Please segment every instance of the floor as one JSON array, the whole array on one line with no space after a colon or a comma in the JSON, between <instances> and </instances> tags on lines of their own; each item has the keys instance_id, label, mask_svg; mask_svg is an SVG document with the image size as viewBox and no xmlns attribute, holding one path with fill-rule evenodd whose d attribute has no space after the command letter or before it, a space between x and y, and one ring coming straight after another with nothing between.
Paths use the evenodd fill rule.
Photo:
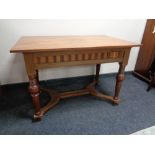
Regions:
<instances>
[{"instance_id":1,"label":"floor","mask_svg":"<svg viewBox=\"0 0 155 155\"><path fill-rule=\"evenodd\" d=\"M120 97L121 97L121 104L118 106L114 106L109 102L95 98L95 97L88 95L61 100L57 106L51 110L44 116L42 121L38 122L32 122L33 108L31 101L31 98L27 91L27 84L22 84L10 86L5 87L3 91L3 95L0 99L0 134L8 135L13 134L19 135L28 134L32 135L41 134L54 135L52 134L63 135L80 135L78 134L86 135L90 134L97 135L122 135L131 134L143 129L150 127L155 125L155 89L153 89L149 92L146 91L147 85L146 83L134 77L131 73L127 73L126 78L123 84ZM63 79L44 81L40 84L44 87L54 88L61 91L66 90L70 90L79 89L88 84L92 79L91 75L87 77L82 77ZM100 76L100 84L98 87L99 90L108 94L113 95L115 83L115 77L114 73L109 75L104 75ZM41 93L41 101L43 106L49 99L49 96L45 93Z\"/></svg>"}]
</instances>

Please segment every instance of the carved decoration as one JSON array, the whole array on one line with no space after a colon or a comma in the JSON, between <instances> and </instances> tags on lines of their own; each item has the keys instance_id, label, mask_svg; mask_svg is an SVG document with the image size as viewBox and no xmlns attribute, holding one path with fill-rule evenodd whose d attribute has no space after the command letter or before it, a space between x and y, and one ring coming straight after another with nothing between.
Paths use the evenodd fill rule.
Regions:
<instances>
[{"instance_id":1,"label":"carved decoration","mask_svg":"<svg viewBox=\"0 0 155 155\"><path fill-rule=\"evenodd\" d=\"M79 61L83 61L88 60L86 61L93 60L110 59L123 58L124 51L105 51L101 52L85 52L67 53L67 51L64 55L64 53L60 54L39 55L34 57L34 59L33 59L35 64L39 64L52 63L59 63L66 62Z\"/></svg>"}]
</instances>

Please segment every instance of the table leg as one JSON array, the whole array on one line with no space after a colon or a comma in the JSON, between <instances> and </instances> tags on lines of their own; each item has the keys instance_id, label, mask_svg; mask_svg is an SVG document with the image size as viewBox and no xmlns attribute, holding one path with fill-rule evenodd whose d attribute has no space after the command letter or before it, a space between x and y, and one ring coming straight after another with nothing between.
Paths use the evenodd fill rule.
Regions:
<instances>
[{"instance_id":1,"label":"table leg","mask_svg":"<svg viewBox=\"0 0 155 155\"><path fill-rule=\"evenodd\" d=\"M36 78L38 85L39 83L39 72L40 71L36 70Z\"/></svg>"},{"instance_id":2,"label":"table leg","mask_svg":"<svg viewBox=\"0 0 155 155\"><path fill-rule=\"evenodd\" d=\"M32 99L35 109L34 119L41 119L42 116L40 102L40 96L39 98L40 94L40 89L37 79L37 74L33 76L28 76L29 78L29 91L32 97Z\"/></svg>"},{"instance_id":3,"label":"table leg","mask_svg":"<svg viewBox=\"0 0 155 155\"><path fill-rule=\"evenodd\" d=\"M116 77L116 81L115 90L114 99L113 97L114 101L114 104L119 104L120 98L119 100L119 95L122 83L122 82L124 79L124 75L125 65L123 63L119 63L119 71Z\"/></svg>"},{"instance_id":4,"label":"table leg","mask_svg":"<svg viewBox=\"0 0 155 155\"><path fill-rule=\"evenodd\" d=\"M96 72L95 79L98 83L99 77L99 75L101 64L96 64Z\"/></svg>"},{"instance_id":5,"label":"table leg","mask_svg":"<svg viewBox=\"0 0 155 155\"><path fill-rule=\"evenodd\" d=\"M155 73L153 74L152 75L151 71L149 71L150 82L148 87L147 90L148 91L152 88L155 83Z\"/></svg>"}]
</instances>

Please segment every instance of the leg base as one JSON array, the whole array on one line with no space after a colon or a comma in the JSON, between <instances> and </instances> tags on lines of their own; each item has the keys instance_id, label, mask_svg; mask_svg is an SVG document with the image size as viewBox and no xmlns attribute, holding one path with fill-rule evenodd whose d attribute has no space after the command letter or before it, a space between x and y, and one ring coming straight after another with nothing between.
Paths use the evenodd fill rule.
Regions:
<instances>
[{"instance_id":1,"label":"leg base","mask_svg":"<svg viewBox=\"0 0 155 155\"><path fill-rule=\"evenodd\" d=\"M113 99L113 104L115 105L119 105L120 103L120 99Z\"/></svg>"},{"instance_id":2,"label":"leg base","mask_svg":"<svg viewBox=\"0 0 155 155\"><path fill-rule=\"evenodd\" d=\"M36 122L41 121L41 120L43 116L43 114L41 113L39 114L34 114L32 122Z\"/></svg>"},{"instance_id":3,"label":"leg base","mask_svg":"<svg viewBox=\"0 0 155 155\"><path fill-rule=\"evenodd\" d=\"M41 91L45 91L46 92L51 96L51 100L46 104L48 105L46 105L40 109L40 113L39 114L35 114L34 116L34 120L36 121L40 121L45 113L49 110L53 108L57 103L58 105L59 100L62 99L72 97L85 95L90 94L98 98L105 100L111 101L111 102L115 104L113 105L118 105L120 101L119 99L114 99L114 97L112 96L106 95L96 90L95 86L98 82L98 80L95 80L92 82L87 86L83 89L82 90L78 90L66 92L59 93L59 92L53 90L45 89L41 88Z\"/></svg>"},{"instance_id":4,"label":"leg base","mask_svg":"<svg viewBox=\"0 0 155 155\"><path fill-rule=\"evenodd\" d=\"M152 75L151 70L149 73L150 81L149 85L147 89L147 91L150 91L153 86L154 88L155 82L155 73L153 74Z\"/></svg>"},{"instance_id":5,"label":"leg base","mask_svg":"<svg viewBox=\"0 0 155 155\"><path fill-rule=\"evenodd\" d=\"M41 118L37 118L33 117L32 122L37 122L41 121Z\"/></svg>"}]
</instances>

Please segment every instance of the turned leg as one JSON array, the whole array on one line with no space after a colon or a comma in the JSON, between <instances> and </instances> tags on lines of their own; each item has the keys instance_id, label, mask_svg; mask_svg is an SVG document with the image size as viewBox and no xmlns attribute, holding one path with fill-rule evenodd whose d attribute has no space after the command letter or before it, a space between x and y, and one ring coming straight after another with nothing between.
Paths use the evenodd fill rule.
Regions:
<instances>
[{"instance_id":1,"label":"turned leg","mask_svg":"<svg viewBox=\"0 0 155 155\"><path fill-rule=\"evenodd\" d=\"M151 87L152 88L154 83L153 80L151 80L147 89L147 91L150 91Z\"/></svg>"},{"instance_id":2,"label":"turned leg","mask_svg":"<svg viewBox=\"0 0 155 155\"><path fill-rule=\"evenodd\" d=\"M40 71L36 70L36 79L38 86L39 84L39 72ZM40 92L41 94L41 89Z\"/></svg>"},{"instance_id":3,"label":"turned leg","mask_svg":"<svg viewBox=\"0 0 155 155\"><path fill-rule=\"evenodd\" d=\"M39 83L39 73L37 69L36 71L36 78L38 85Z\"/></svg>"},{"instance_id":4,"label":"turned leg","mask_svg":"<svg viewBox=\"0 0 155 155\"><path fill-rule=\"evenodd\" d=\"M124 75L125 65L122 64L124 63L119 63L119 71L116 77L116 78L115 93L113 98L114 100L114 104L119 104L120 98L119 100L119 95L122 83L122 82L124 79Z\"/></svg>"},{"instance_id":5,"label":"turned leg","mask_svg":"<svg viewBox=\"0 0 155 155\"><path fill-rule=\"evenodd\" d=\"M96 64L96 72L95 79L98 83L99 77L100 68L101 64Z\"/></svg>"},{"instance_id":6,"label":"turned leg","mask_svg":"<svg viewBox=\"0 0 155 155\"><path fill-rule=\"evenodd\" d=\"M151 80L147 89L148 92L151 88L152 88L155 83L155 72L153 75L150 71L150 80Z\"/></svg>"},{"instance_id":7,"label":"turned leg","mask_svg":"<svg viewBox=\"0 0 155 155\"><path fill-rule=\"evenodd\" d=\"M29 91L32 97L32 99L35 109L34 119L41 119L42 115L40 109L41 108L40 104L40 100L39 96L40 94L40 90L39 85L37 80L37 76L36 75L34 76L29 76Z\"/></svg>"}]
</instances>

